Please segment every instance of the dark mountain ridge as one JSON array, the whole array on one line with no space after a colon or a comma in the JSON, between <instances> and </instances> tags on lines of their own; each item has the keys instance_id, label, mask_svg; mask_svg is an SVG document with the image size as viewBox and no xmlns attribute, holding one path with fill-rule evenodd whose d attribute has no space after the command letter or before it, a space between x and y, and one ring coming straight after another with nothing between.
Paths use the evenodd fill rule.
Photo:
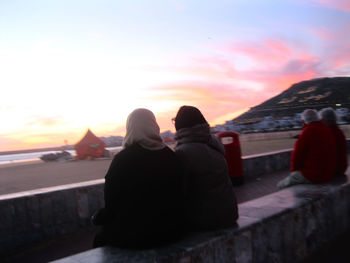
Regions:
<instances>
[{"instance_id":1,"label":"dark mountain ridge","mask_svg":"<svg viewBox=\"0 0 350 263\"><path fill-rule=\"evenodd\" d=\"M271 116L277 119L282 117L293 116L297 113L300 113L306 109L310 108L318 110L326 107L330 107L334 108L338 107L350 109L350 77L336 77L332 78L320 78L304 81L294 84L289 88L278 95L254 107L250 108L250 110L232 120L236 124L240 124L259 121L263 119L266 116Z\"/></svg>"}]
</instances>

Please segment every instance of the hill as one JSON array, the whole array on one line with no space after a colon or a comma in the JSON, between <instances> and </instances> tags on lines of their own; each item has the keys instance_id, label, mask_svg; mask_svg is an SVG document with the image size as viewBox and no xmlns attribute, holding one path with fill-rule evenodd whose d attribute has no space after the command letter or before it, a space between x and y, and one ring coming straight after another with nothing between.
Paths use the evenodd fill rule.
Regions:
<instances>
[{"instance_id":1,"label":"hill","mask_svg":"<svg viewBox=\"0 0 350 263\"><path fill-rule=\"evenodd\" d=\"M250 108L250 110L244 113L233 120L233 123L240 124L254 122L261 120L266 116L271 116L277 119L288 116L293 116L297 113L300 113L309 107L318 110L327 107L337 108L336 107L348 108L350 111L350 77L335 77L333 78L321 78L304 81L294 84L289 88L278 95L254 107Z\"/></svg>"}]
</instances>

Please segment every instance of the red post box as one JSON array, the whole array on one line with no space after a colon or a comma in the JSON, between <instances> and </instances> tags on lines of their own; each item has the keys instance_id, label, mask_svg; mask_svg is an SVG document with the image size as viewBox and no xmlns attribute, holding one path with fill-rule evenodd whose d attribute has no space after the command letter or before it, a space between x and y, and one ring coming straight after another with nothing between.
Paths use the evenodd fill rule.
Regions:
<instances>
[{"instance_id":1,"label":"red post box","mask_svg":"<svg viewBox=\"0 0 350 263\"><path fill-rule=\"evenodd\" d=\"M226 131L224 132L220 132L216 134L217 138L222 142L225 148L225 155L228 166L228 170L231 180L234 185L238 185L243 183L243 168L241 154L241 150L239 138L239 134L235 132L230 131Z\"/></svg>"}]
</instances>

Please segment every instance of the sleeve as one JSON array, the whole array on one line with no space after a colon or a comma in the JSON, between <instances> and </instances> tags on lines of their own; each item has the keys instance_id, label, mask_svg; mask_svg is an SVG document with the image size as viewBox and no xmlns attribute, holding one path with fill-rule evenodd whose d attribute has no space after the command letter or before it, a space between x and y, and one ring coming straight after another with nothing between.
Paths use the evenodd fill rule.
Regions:
<instances>
[{"instance_id":1,"label":"sleeve","mask_svg":"<svg viewBox=\"0 0 350 263\"><path fill-rule=\"evenodd\" d=\"M290 165L291 167L291 171L295 171L300 170L303 168L303 162L306 150L307 143L308 139L308 132L305 130L303 130L300 135L298 139L295 144L291 157L291 161Z\"/></svg>"},{"instance_id":2,"label":"sleeve","mask_svg":"<svg viewBox=\"0 0 350 263\"><path fill-rule=\"evenodd\" d=\"M113 196L114 194L113 186L115 181L114 178L113 174L114 174L117 168L117 163L116 158L114 158L111 164L105 177L104 193L105 207L102 208L98 210L92 215L91 220L92 224L95 225L104 225L109 221L111 217L110 214L109 209L106 209L106 207L110 207L110 204L114 198Z\"/></svg>"},{"instance_id":3,"label":"sleeve","mask_svg":"<svg viewBox=\"0 0 350 263\"><path fill-rule=\"evenodd\" d=\"M105 177L104 196L105 206L106 212L105 210L106 217L111 214L111 210L112 212L117 203L120 198L118 197L123 194L122 193L123 188L120 186L124 185L121 182L124 173L123 170L123 162L119 159L122 159L117 155L114 158L111 164Z\"/></svg>"}]
</instances>

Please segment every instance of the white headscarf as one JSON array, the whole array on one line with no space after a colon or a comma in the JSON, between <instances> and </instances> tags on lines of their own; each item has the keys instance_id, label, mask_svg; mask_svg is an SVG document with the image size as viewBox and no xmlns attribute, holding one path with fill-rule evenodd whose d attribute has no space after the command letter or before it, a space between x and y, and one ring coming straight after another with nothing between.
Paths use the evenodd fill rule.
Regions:
<instances>
[{"instance_id":1,"label":"white headscarf","mask_svg":"<svg viewBox=\"0 0 350 263\"><path fill-rule=\"evenodd\" d=\"M142 147L146 149L153 150L157 150L164 149L165 145L160 135L160 130L155 117L151 111L147 109L139 108L130 113L127 119L126 128L126 135L123 142L123 147L125 148L133 144L137 143Z\"/></svg>"}]
</instances>

